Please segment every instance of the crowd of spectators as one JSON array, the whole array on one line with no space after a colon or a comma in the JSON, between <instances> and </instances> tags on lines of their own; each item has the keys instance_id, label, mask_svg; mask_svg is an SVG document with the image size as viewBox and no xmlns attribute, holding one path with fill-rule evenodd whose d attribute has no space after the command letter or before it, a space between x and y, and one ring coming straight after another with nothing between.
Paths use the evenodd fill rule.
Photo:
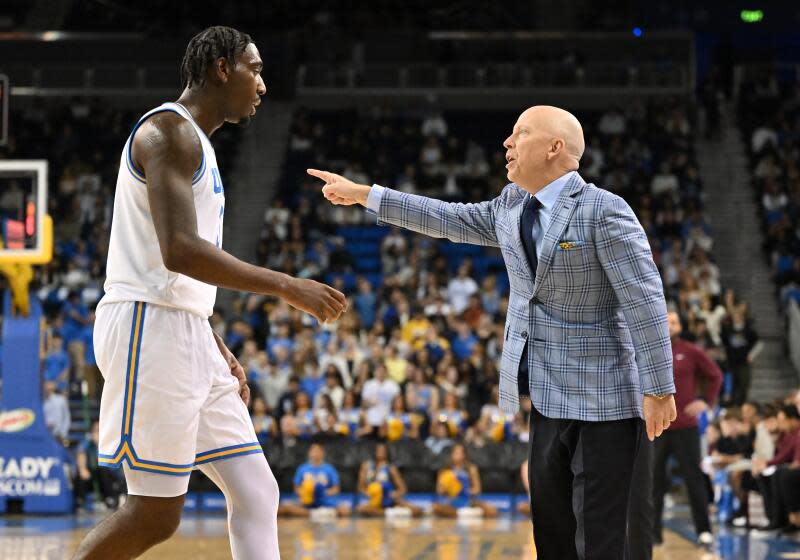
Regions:
<instances>
[{"instance_id":1,"label":"crowd of spectators","mask_svg":"<svg viewBox=\"0 0 800 560\"><path fill-rule=\"evenodd\" d=\"M743 83L740 95L740 120L749 150L753 181L754 195L758 201L765 237L764 253L769 259L784 309L792 299L800 304L800 203L800 168L797 163L800 151L800 84L795 81L781 83L774 72L767 72L761 78Z\"/></svg>"},{"instance_id":2,"label":"crowd of spectators","mask_svg":"<svg viewBox=\"0 0 800 560\"><path fill-rule=\"evenodd\" d=\"M730 407L721 412L706 429L705 436L706 453L703 462L703 469L713 484L718 520L740 527L755 527L764 532L782 531L793 532L800 530L800 434L800 391L796 391L782 399L764 404L746 402L740 407ZM759 524L749 510L749 492L759 492L763 499L766 524Z\"/></svg>"}]
</instances>

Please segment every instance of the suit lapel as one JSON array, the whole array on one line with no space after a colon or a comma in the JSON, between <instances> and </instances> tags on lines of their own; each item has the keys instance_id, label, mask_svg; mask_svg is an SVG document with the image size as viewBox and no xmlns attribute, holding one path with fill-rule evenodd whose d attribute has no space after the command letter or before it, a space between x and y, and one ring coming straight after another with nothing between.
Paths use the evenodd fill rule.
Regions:
<instances>
[{"instance_id":1,"label":"suit lapel","mask_svg":"<svg viewBox=\"0 0 800 560\"><path fill-rule=\"evenodd\" d=\"M564 232L569 224L577 204L576 194L581 191L587 183L576 172L565 186L556 203L546 232L544 236L542 248L539 259L536 277L532 294L535 296L548 272L553 260L555 249Z\"/></svg>"},{"instance_id":2,"label":"suit lapel","mask_svg":"<svg viewBox=\"0 0 800 560\"><path fill-rule=\"evenodd\" d=\"M524 208L527 195L526 191L520 188L522 195L520 202L512 210L510 214L511 223L513 224L513 233L512 237L514 245L513 252L517 255L521 255L521 259L530 266L526 254L521 238L521 215ZM526 275L526 279L528 284L528 292L532 294L534 287L534 279L530 275Z\"/></svg>"}]
</instances>

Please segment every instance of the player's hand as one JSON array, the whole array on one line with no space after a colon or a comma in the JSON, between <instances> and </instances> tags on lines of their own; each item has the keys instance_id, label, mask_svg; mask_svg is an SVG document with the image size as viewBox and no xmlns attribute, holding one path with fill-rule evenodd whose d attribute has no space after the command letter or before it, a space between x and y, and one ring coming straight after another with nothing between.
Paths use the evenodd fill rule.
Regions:
<instances>
[{"instance_id":1,"label":"player's hand","mask_svg":"<svg viewBox=\"0 0 800 560\"><path fill-rule=\"evenodd\" d=\"M645 395L643 399L643 410L647 433L649 440L652 441L661 435L663 431L667 429L672 421L676 420L677 414L674 395L661 399L651 395Z\"/></svg>"},{"instance_id":2,"label":"player's hand","mask_svg":"<svg viewBox=\"0 0 800 560\"><path fill-rule=\"evenodd\" d=\"M231 369L231 373L239 382L240 387L239 390L239 395L246 406L249 406L250 398L250 389L248 385L245 373L243 368L236 358L229 351L230 357L228 363Z\"/></svg>"},{"instance_id":3,"label":"player's hand","mask_svg":"<svg viewBox=\"0 0 800 560\"><path fill-rule=\"evenodd\" d=\"M347 303L345 295L332 287L309 279L292 278L284 296L287 302L294 307L310 314L316 318L320 323L335 322L346 309Z\"/></svg>"},{"instance_id":4,"label":"player's hand","mask_svg":"<svg viewBox=\"0 0 800 560\"><path fill-rule=\"evenodd\" d=\"M336 205L347 205L360 204L363 206L367 206L367 200L371 187L367 185L358 184L351 181L342 176L330 172L313 169L307 169L307 173L324 181L322 192L326 199Z\"/></svg>"},{"instance_id":5,"label":"player's hand","mask_svg":"<svg viewBox=\"0 0 800 560\"><path fill-rule=\"evenodd\" d=\"M709 408L707 403L701 399L696 399L690 403L684 408L684 412L688 415L694 417L698 417Z\"/></svg>"},{"instance_id":6,"label":"player's hand","mask_svg":"<svg viewBox=\"0 0 800 560\"><path fill-rule=\"evenodd\" d=\"M230 368L231 374L236 377L239 383L239 393L240 397L246 406L249 406L250 396L250 389L247 383L246 375L244 369L233 354L227 347L219 336L214 333L218 347L224 359Z\"/></svg>"}]
</instances>

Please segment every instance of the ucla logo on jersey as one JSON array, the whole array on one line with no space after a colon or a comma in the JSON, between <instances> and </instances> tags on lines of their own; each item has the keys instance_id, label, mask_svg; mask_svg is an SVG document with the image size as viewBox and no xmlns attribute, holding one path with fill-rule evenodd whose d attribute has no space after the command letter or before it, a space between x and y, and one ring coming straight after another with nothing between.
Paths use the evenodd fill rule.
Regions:
<instances>
[{"instance_id":1,"label":"ucla logo on jersey","mask_svg":"<svg viewBox=\"0 0 800 560\"><path fill-rule=\"evenodd\" d=\"M213 181L213 192L216 194L224 193L224 189L218 168L211 169Z\"/></svg>"}]
</instances>

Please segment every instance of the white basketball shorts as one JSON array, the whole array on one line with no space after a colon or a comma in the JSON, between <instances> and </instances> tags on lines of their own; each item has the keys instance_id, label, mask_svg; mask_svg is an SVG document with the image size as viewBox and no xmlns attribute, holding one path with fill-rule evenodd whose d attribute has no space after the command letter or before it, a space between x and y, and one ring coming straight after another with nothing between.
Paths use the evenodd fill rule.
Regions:
<instances>
[{"instance_id":1,"label":"white basketball shorts","mask_svg":"<svg viewBox=\"0 0 800 560\"><path fill-rule=\"evenodd\" d=\"M100 423L99 465L116 469L124 465L129 494L165 497L179 496L187 492L190 472L199 465L213 461L262 452L246 407L238 394L238 382L220 353L207 319L189 312L141 302L115 302L99 306L94 331L94 346L97 362L105 381L101 400Z\"/></svg>"}]
</instances>

